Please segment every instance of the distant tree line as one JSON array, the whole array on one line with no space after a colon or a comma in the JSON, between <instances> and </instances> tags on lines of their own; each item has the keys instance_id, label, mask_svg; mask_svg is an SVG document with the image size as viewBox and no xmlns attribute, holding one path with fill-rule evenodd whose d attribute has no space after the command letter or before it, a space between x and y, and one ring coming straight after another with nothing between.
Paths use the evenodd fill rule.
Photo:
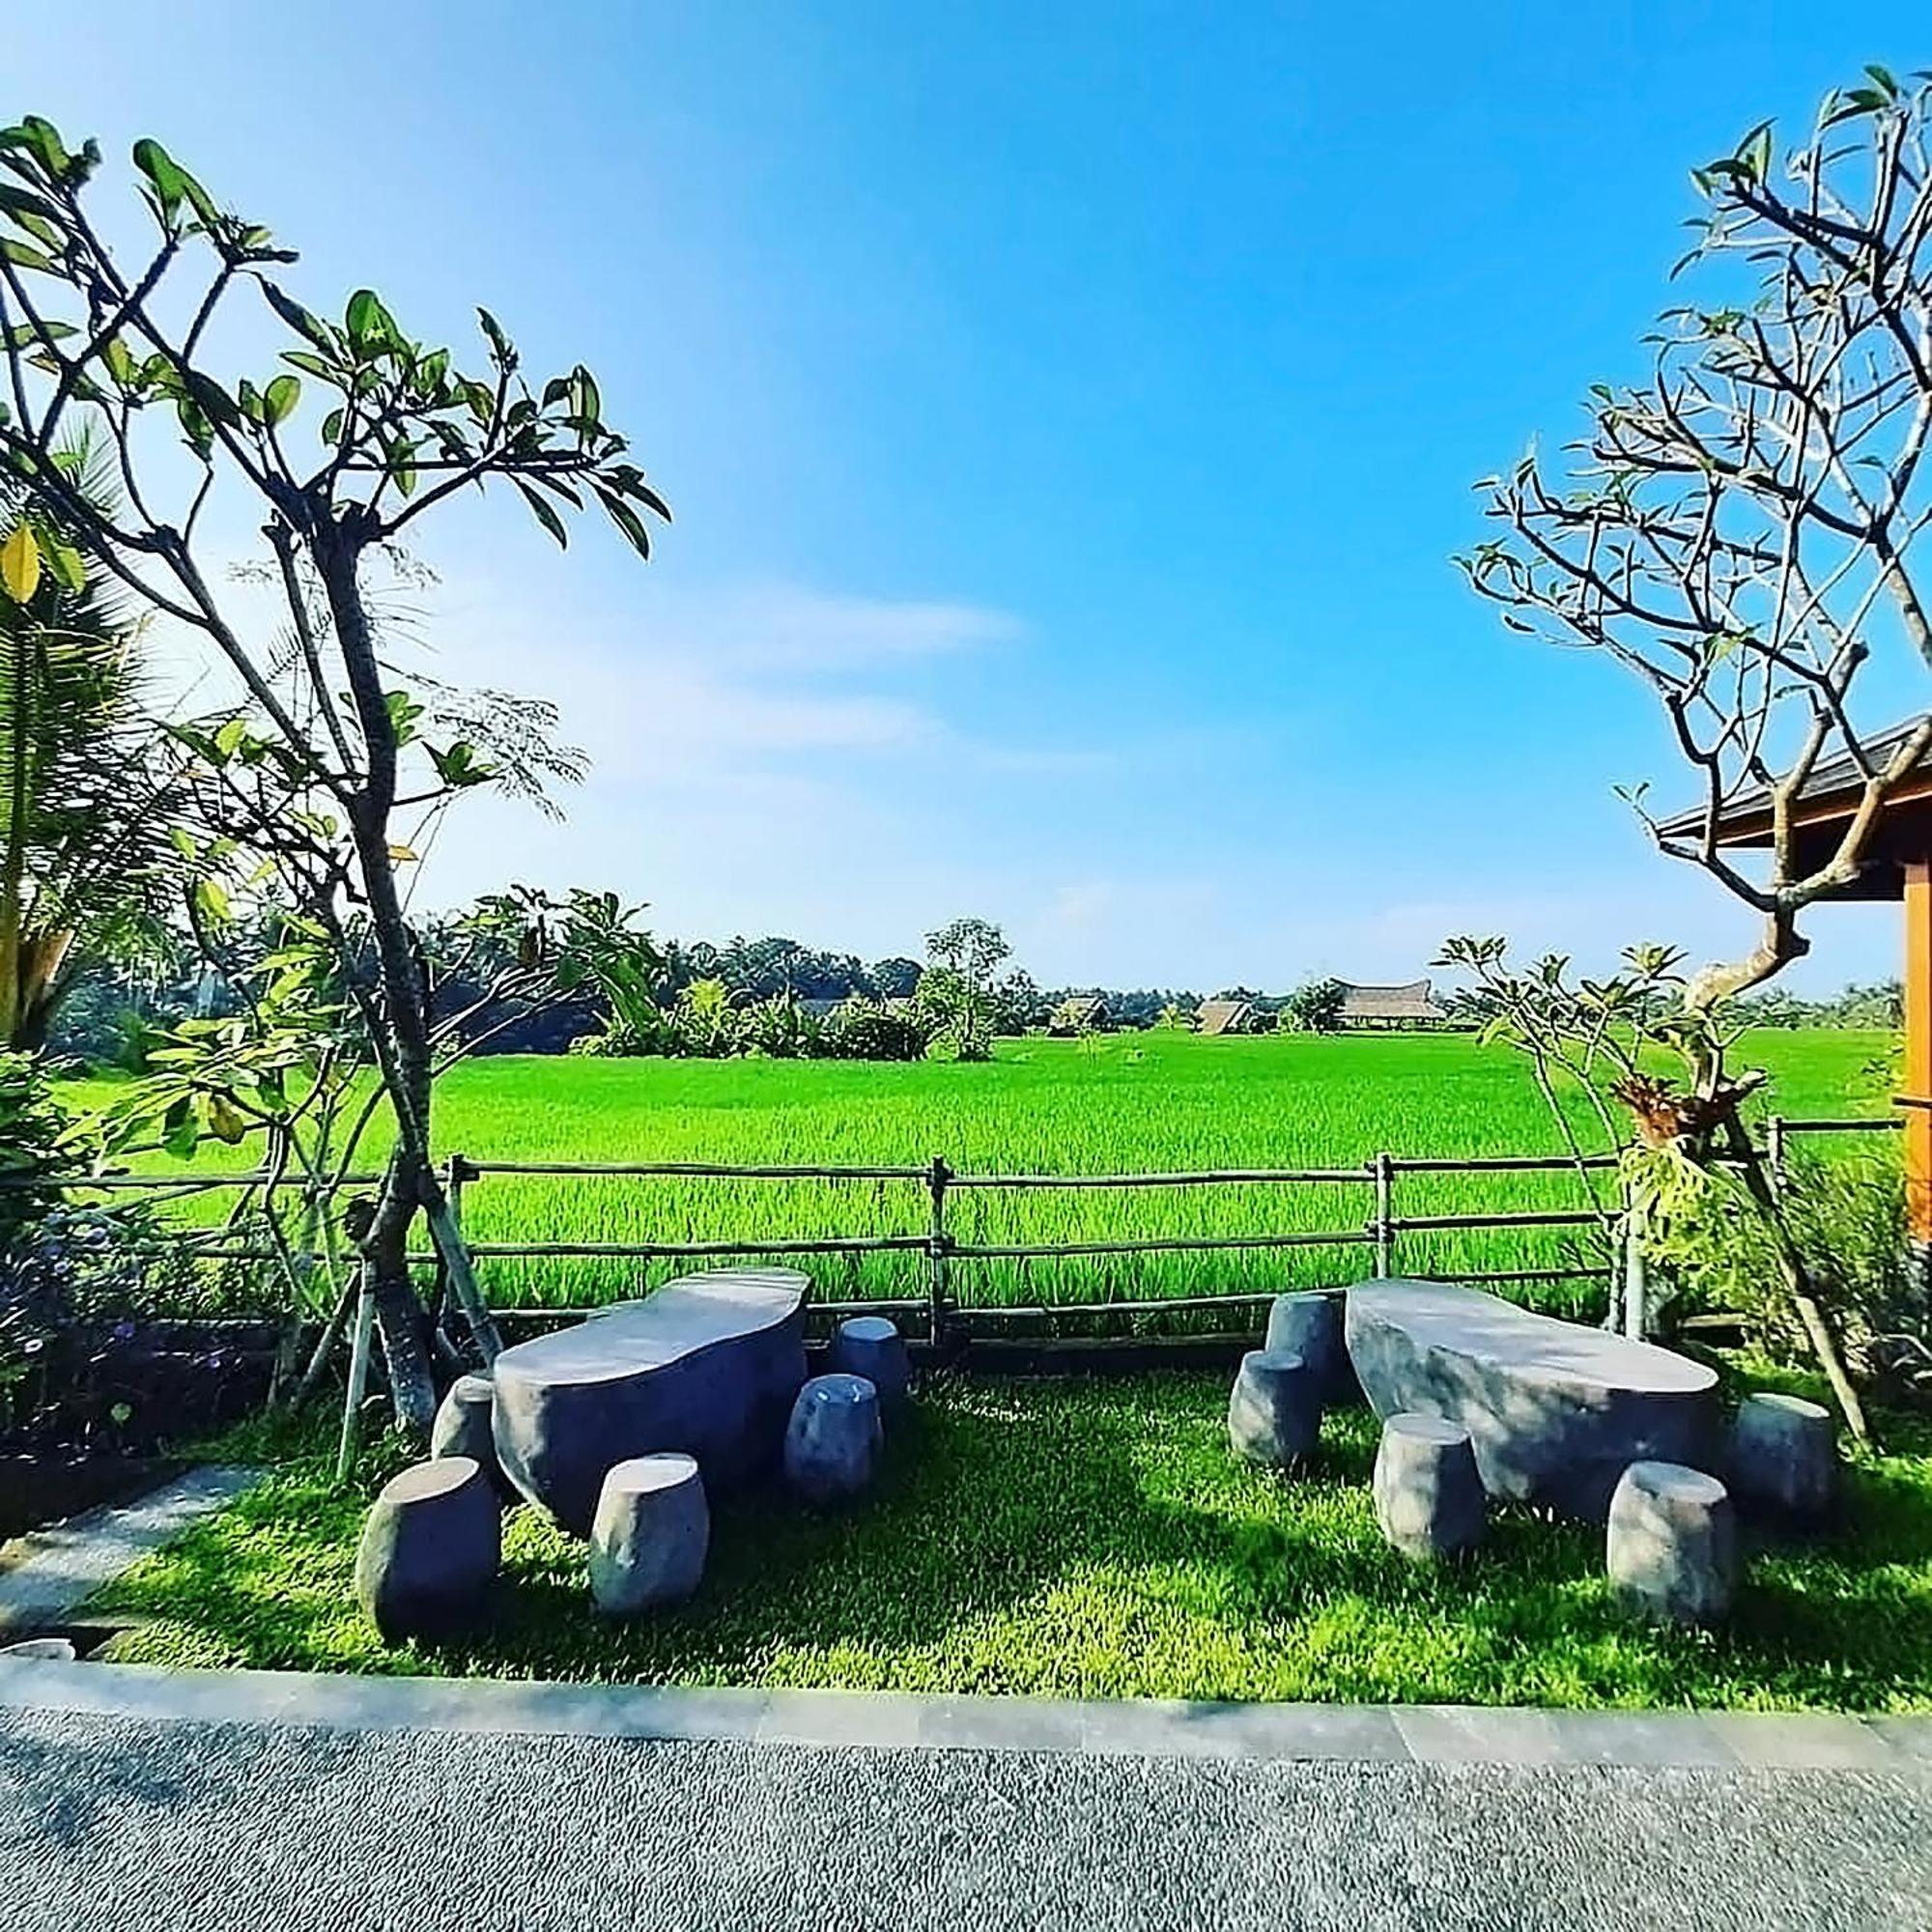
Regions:
<instances>
[{"instance_id":1,"label":"distant tree line","mask_svg":"<svg viewBox=\"0 0 1932 1932\"><path fill-rule=\"evenodd\" d=\"M1042 986L1011 960L1003 933L987 922L964 919L928 936L925 958L895 953L870 960L778 935L710 940L644 939L638 968L641 998L629 1017L615 1014L608 988L588 983L574 997L533 1005L488 999L488 988L511 968L527 923L521 914L491 918L510 900L496 895L422 923L417 940L441 1011L478 1009L467 1024L486 1053L649 1053L881 1058L915 1058L935 1043L967 1059L986 1057L991 1038L1048 1030L1070 1033L1191 1027L1206 996L1251 1006L1254 1031L1335 1032L1346 988L1334 978L1317 978L1280 995L1234 984L1207 996L1182 987ZM77 975L50 1028L49 1051L70 1062L141 1070L147 1044L180 1021L230 1014L242 1004L235 981L211 966L188 933L160 923L136 956L99 959ZM1894 1028L1902 1024L1902 984L1889 980L1812 1001L1775 988L1732 1003L1738 1021L1769 1027ZM256 930L233 934L232 951L242 963L269 952L276 943L273 918L265 917ZM1461 1019L1481 1020L1480 1001L1461 992L1447 1002Z\"/></svg>"}]
</instances>

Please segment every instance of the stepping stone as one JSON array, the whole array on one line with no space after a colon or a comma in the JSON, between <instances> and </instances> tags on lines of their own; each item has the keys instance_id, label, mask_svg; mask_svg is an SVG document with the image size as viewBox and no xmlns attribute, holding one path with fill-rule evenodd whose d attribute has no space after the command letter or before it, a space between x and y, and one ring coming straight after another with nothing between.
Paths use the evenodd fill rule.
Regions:
<instances>
[{"instance_id":1,"label":"stepping stone","mask_svg":"<svg viewBox=\"0 0 1932 1932\"><path fill-rule=\"evenodd\" d=\"M803 1310L810 1280L795 1269L721 1271L669 1282L645 1298L503 1350L493 1365L495 1443L503 1470L521 1493L543 1506L579 1536L588 1533L605 1475L618 1462L655 1453L679 1452L696 1457L713 1496L767 1471L777 1463L789 1410L806 1376Z\"/></svg>"},{"instance_id":2,"label":"stepping stone","mask_svg":"<svg viewBox=\"0 0 1932 1932\"><path fill-rule=\"evenodd\" d=\"M855 1375L835 1373L809 1379L797 1396L783 1442L783 1468L787 1482L811 1503L826 1506L855 1498L870 1488L877 1475L884 1441L877 1390L868 1379Z\"/></svg>"},{"instance_id":3,"label":"stepping stone","mask_svg":"<svg viewBox=\"0 0 1932 1932\"><path fill-rule=\"evenodd\" d=\"M1439 1416L1400 1412L1384 1422L1374 1472L1373 1491L1378 1520L1386 1541L1401 1553L1420 1559L1453 1556L1479 1545L1485 1532L1487 1500L1467 1430Z\"/></svg>"},{"instance_id":4,"label":"stepping stone","mask_svg":"<svg viewBox=\"0 0 1932 1932\"><path fill-rule=\"evenodd\" d=\"M517 1492L500 1468L495 1446L493 1421L494 1388L488 1374L469 1373L459 1377L444 1396L437 1411L430 1435L431 1458L465 1456L478 1463L501 1498L515 1500Z\"/></svg>"},{"instance_id":5,"label":"stepping stone","mask_svg":"<svg viewBox=\"0 0 1932 1932\"><path fill-rule=\"evenodd\" d=\"M501 1562L498 1501L481 1465L473 1458L450 1457L419 1463L391 1479L380 1493L365 1523L356 1556L355 1586L359 1602L386 1644L445 1634L475 1621L485 1611Z\"/></svg>"},{"instance_id":6,"label":"stepping stone","mask_svg":"<svg viewBox=\"0 0 1932 1932\"><path fill-rule=\"evenodd\" d=\"M1297 1292L1277 1295L1270 1304L1264 1345L1266 1351L1299 1354L1309 1368L1323 1408L1342 1406L1360 1397L1347 1352L1341 1297L1319 1292Z\"/></svg>"},{"instance_id":7,"label":"stepping stone","mask_svg":"<svg viewBox=\"0 0 1932 1932\"><path fill-rule=\"evenodd\" d=\"M858 1316L839 1322L827 1352L830 1371L861 1377L872 1382L883 1406L891 1407L905 1400L910 1380L910 1362L906 1344L894 1321L884 1317Z\"/></svg>"},{"instance_id":8,"label":"stepping stone","mask_svg":"<svg viewBox=\"0 0 1932 1932\"><path fill-rule=\"evenodd\" d=\"M668 1453L627 1460L613 1466L604 1480L592 1526L588 1557L589 1583L596 1606L607 1615L626 1616L690 1597L701 1583L709 1543L709 1512L698 1463L687 1454Z\"/></svg>"},{"instance_id":9,"label":"stepping stone","mask_svg":"<svg viewBox=\"0 0 1932 1932\"><path fill-rule=\"evenodd\" d=\"M1227 1426L1234 1453L1247 1461L1281 1468L1312 1454L1319 1443L1321 1409L1316 1379L1301 1355L1265 1349L1245 1353L1230 1396Z\"/></svg>"},{"instance_id":10,"label":"stepping stone","mask_svg":"<svg viewBox=\"0 0 1932 1932\"><path fill-rule=\"evenodd\" d=\"M1398 1280L1357 1286L1348 1293L1345 1328L1348 1350L1368 1400L1379 1416L1416 1412L1439 1415L1467 1429L1486 1489L1492 1497L1532 1502L1585 1520L1604 1521L1612 1492L1631 1463L1651 1460L1712 1467L1719 1444L1716 1371L1662 1348L1529 1311L1479 1291L1434 1282Z\"/></svg>"},{"instance_id":11,"label":"stepping stone","mask_svg":"<svg viewBox=\"0 0 1932 1932\"><path fill-rule=\"evenodd\" d=\"M1728 1485L1741 1505L1799 1523L1814 1524L1831 1513L1839 1492L1839 1471L1833 1421L1828 1410L1815 1403L1780 1393L1759 1393L1747 1396L1739 1406L1731 1430L1726 1466Z\"/></svg>"},{"instance_id":12,"label":"stepping stone","mask_svg":"<svg viewBox=\"0 0 1932 1932\"><path fill-rule=\"evenodd\" d=\"M1658 1622L1715 1625L1728 1615L1735 1584L1735 1533L1731 1501L1723 1483L1702 1471L1662 1461L1634 1462L1618 1483L1607 1511L1606 1568L1617 1594L1627 1605Z\"/></svg>"}]
</instances>

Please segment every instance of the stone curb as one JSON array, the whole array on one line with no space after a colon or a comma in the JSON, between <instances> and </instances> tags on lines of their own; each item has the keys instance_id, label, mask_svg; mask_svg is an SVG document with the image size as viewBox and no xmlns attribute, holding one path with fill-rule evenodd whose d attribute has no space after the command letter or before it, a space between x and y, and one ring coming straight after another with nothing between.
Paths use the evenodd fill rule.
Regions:
<instances>
[{"instance_id":1,"label":"stone curb","mask_svg":"<svg viewBox=\"0 0 1932 1932\"><path fill-rule=\"evenodd\" d=\"M0 1708L97 1714L149 1720L489 1735L551 1735L639 1740L705 1740L867 1749L926 1748L1218 1759L1475 1764L1867 1770L1932 1776L1932 1717L1869 1719L1815 1713L1562 1711L1454 1706L1394 1707L1077 1700L371 1677L249 1670L181 1672L153 1667L0 1659Z\"/></svg>"},{"instance_id":2,"label":"stone curb","mask_svg":"<svg viewBox=\"0 0 1932 1932\"><path fill-rule=\"evenodd\" d=\"M200 1520L223 1508L259 1478L260 1472L247 1467L202 1465L127 1504L103 1507L18 1539L11 1548L16 1555L0 1573L0 1638L9 1631L62 1621L94 1593L136 1562L170 1542Z\"/></svg>"}]
</instances>

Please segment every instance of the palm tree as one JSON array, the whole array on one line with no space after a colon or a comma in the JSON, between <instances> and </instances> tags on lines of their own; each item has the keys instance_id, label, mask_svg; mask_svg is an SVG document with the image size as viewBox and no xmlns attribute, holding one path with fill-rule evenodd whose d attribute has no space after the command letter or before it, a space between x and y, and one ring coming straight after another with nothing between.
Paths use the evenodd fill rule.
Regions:
<instances>
[{"instance_id":1,"label":"palm tree","mask_svg":"<svg viewBox=\"0 0 1932 1932\"><path fill-rule=\"evenodd\" d=\"M43 1046L59 1005L86 965L103 959L126 959L151 950L170 885L177 761L140 701L137 631L107 586L106 578L23 493L0 484L0 1045L30 1052ZM103 482L84 443L63 454L80 486L99 495Z\"/></svg>"}]
</instances>

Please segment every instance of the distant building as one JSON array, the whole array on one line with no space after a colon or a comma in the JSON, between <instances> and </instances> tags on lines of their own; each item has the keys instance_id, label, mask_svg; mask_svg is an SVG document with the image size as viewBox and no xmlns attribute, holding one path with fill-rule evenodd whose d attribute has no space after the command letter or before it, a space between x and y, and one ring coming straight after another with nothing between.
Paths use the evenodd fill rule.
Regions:
<instances>
[{"instance_id":1,"label":"distant building","mask_svg":"<svg viewBox=\"0 0 1932 1932\"><path fill-rule=\"evenodd\" d=\"M1109 1028L1111 1019L1105 998L1094 996L1072 996L1061 1002L1049 1018L1046 1030L1051 1037L1071 1037L1087 1032L1103 1031Z\"/></svg>"},{"instance_id":2,"label":"distant building","mask_svg":"<svg viewBox=\"0 0 1932 1932\"><path fill-rule=\"evenodd\" d=\"M1435 999L1431 981L1426 979L1398 985L1360 985L1346 983L1339 1018L1341 1027L1363 1030L1439 1027L1450 1023L1451 1015Z\"/></svg>"},{"instance_id":3,"label":"distant building","mask_svg":"<svg viewBox=\"0 0 1932 1932\"><path fill-rule=\"evenodd\" d=\"M1227 999L1209 999L1202 1002L1196 1013L1196 1031L1202 1036L1214 1037L1253 1033L1256 1029L1257 1011L1252 1002Z\"/></svg>"}]
</instances>

